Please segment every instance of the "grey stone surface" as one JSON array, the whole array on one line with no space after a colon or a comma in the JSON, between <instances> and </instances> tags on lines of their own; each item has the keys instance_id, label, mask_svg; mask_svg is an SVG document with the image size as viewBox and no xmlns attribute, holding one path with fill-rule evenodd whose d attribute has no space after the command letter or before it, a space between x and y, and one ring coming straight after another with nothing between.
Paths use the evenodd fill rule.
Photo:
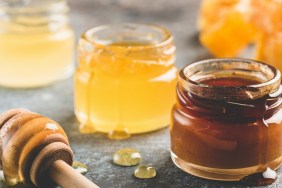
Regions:
<instances>
[{"instance_id":1,"label":"grey stone surface","mask_svg":"<svg viewBox=\"0 0 282 188\"><path fill-rule=\"evenodd\" d=\"M72 78L44 88L19 90L15 89L0 88L0 112L17 107L22 107L45 115L57 121L63 126L69 137L77 160L86 164L90 167L90 171L85 175L90 179L103 188L182 188L186 187L205 188L237 187L240 188L245 186L236 183L232 183L206 180L189 175L183 172L175 166L170 159L169 148L170 143L169 136L169 129L165 129L144 135L138 135L123 141L116 141L108 140L105 135L100 134L88 135L81 135L78 131L77 127L79 124L74 115L73 110L73 87ZM102 24L128 22L147 23L156 23L165 26L174 34L177 47L177 66L180 68L189 63L202 59L208 58L209 54L201 47L197 41L196 20L200 0L195 0L88 0L70 0L72 24L75 29L77 35L88 28ZM133 177L134 167L120 167L113 164L111 160L113 153L117 150L124 147L133 147L141 151L145 163L151 164L156 167L158 174L156 178L145 180L140 180ZM280 183L282 178L280 174L275 184L267 187L272 188L282 187Z\"/></svg>"}]
</instances>

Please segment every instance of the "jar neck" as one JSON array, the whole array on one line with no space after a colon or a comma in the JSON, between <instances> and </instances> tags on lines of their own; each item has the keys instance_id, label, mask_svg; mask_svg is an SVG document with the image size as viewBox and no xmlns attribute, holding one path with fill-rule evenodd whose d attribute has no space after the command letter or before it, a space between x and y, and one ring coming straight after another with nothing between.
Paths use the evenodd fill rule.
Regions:
<instances>
[{"instance_id":1,"label":"jar neck","mask_svg":"<svg viewBox=\"0 0 282 188\"><path fill-rule=\"evenodd\" d=\"M138 24L121 24L119 25L110 25L102 26L88 30L82 36L79 42L78 55L80 66L84 66L94 70L104 69L101 71L133 74L136 72L140 73L144 70L147 74L149 70L154 70L154 68L159 68L159 66L166 67L173 66L175 59L175 51L176 49L173 42L173 38L169 32L165 29L157 26Z\"/></svg>"},{"instance_id":2,"label":"jar neck","mask_svg":"<svg viewBox=\"0 0 282 188\"><path fill-rule=\"evenodd\" d=\"M251 118L260 118L273 115L277 111L280 109L281 103L282 88L280 84L281 82L281 76L279 70L271 66L258 61L246 59L212 59L194 63L181 70L179 74L179 80L177 90L177 97L179 107L201 117L212 117L222 119L237 119L238 121Z\"/></svg>"},{"instance_id":3,"label":"jar neck","mask_svg":"<svg viewBox=\"0 0 282 188\"><path fill-rule=\"evenodd\" d=\"M63 28L69 23L68 12L69 12L69 8L65 0L54 0L30 1L26 4L22 3L25 2L21 0L14 3L0 4L0 33L30 34L45 32L54 32Z\"/></svg>"},{"instance_id":4,"label":"jar neck","mask_svg":"<svg viewBox=\"0 0 282 188\"><path fill-rule=\"evenodd\" d=\"M243 100L233 100L229 101L204 98L194 94L186 90L178 83L177 90L177 103L182 110L187 111L194 116L209 118L224 119L236 119L239 121L243 121L253 119L258 119L263 118L270 117L280 109L282 102L281 98L282 92L282 87L280 86L279 90L271 94L268 94L255 99Z\"/></svg>"}]
</instances>

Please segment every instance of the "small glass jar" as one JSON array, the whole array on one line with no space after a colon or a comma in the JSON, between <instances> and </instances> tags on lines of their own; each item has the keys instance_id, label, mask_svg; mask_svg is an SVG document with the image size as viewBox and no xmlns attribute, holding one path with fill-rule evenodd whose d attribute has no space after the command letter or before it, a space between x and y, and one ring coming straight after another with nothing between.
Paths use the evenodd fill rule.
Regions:
<instances>
[{"instance_id":1,"label":"small glass jar","mask_svg":"<svg viewBox=\"0 0 282 188\"><path fill-rule=\"evenodd\" d=\"M174 106L172 111L171 126L171 155L174 162L181 169L193 175L209 179L231 181L235 181L254 173L263 172L268 167L274 170L280 166L282 161L282 120L281 99L282 89L280 85L281 76L279 70L271 66L258 61L245 59L212 59L194 63L181 70L179 74L179 80L177 88L177 102Z\"/></svg>"},{"instance_id":2,"label":"small glass jar","mask_svg":"<svg viewBox=\"0 0 282 188\"><path fill-rule=\"evenodd\" d=\"M109 137L115 139L120 139L128 137L131 134L143 133L159 129L169 125L170 110L175 101L175 93L174 88L176 85L177 69L174 65L175 59L175 48L171 34L164 28L152 25L132 24L120 24L118 25L107 25L94 28L85 32L80 39L78 51L78 60L79 64L75 76L75 113L81 123L80 131L84 133L100 132L109 133Z\"/></svg>"},{"instance_id":3,"label":"small glass jar","mask_svg":"<svg viewBox=\"0 0 282 188\"><path fill-rule=\"evenodd\" d=\"M73 64L74 52L74 36L73 31L69 25L68 11L69 9L65 0L14 0L1 2L0 3L0 85L8 87L35 87L42 86L67 77L71 75L74 68Z\"/></svg>"}]
</instances>

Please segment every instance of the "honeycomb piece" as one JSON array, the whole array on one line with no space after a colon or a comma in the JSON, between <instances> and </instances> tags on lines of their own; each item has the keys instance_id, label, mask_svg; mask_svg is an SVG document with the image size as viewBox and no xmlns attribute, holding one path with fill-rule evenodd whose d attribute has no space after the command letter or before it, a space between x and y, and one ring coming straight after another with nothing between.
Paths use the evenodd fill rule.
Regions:
<instances>
[{"instance_id":1,"label":"honeycomb piece","mask_svg":"<svg viewBox=\"0 0 282 188\"><path fill-rule=\"evenodd\" d=\"M245 19L244 15L238 11L231 11L225 17L205 31L201 32L200 36L200 40L203 45L214 55L218 57L231 57L238 56L241 51L251 42L253 41L256 36L256 29L249 23Z\"/></svg>"},{"instance_id":2,"label":"honeycomb piece","mask_svg":"<svg viewBox=\"0 0 282 188\"><path fill-rule=\"evenodd\" d=\"M281 71L282 71L282 65L281 61L282 57L282 32L278 32L276 33L270 33L272 34L265 33L262 35L258 43L256 54L256 59L257 59L272 65L276 67Z\"/></svg>"},{"instance_id":3,"label":"honeycomb piece","mask_svg":"<svg viewBox=\"0 0 282 188\"><path fill-rule=\"evenodd\" d=\"M203 0L201 6L198 22L198 26L201 32L200 35L200 41L214 56L221 57L230 57L239 56L241 51L251 43L255 43L257 47L255 58L278 67L282 72L282 66L280 61L282 54L282 0Z\"/></svg>"},{"instance_id":4,"label":"honeycomb piece","mask_svg":"<svg viewBox=\"0 0 282 188\"><path fill-rule=\"evenodd\" d=\"M200 8L200 12L198 20L198 29L201 31L209 29L212 26L219 21L219 20L224 19L225 15L232 9L233 9L235 5L240 1L238 0L203 0Z\"/></svg>"},{"instance_id":5,"label":"honeycomb piece","mask_svg":"<svg viewBox=\"0 0 282 188\"><path fill-rule=\"evenodd\" d=\"M263 32L271 33L275 32L282 31L282 1L280 0L250 0L250 8L251 6L250 12L251 16L250 18L250 22L251 22L256 26Z\"/></svg>"}]
</instances>

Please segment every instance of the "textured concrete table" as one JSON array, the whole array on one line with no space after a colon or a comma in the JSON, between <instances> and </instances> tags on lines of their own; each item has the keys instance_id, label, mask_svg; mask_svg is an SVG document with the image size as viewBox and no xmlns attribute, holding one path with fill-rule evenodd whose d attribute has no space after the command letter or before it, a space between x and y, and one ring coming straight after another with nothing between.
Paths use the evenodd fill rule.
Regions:
<instances>
[{"instance_id":1,"label":"textured concrete table","mask_svg":"<svg viewBox=\"0 0 282 188\"><path fill-rule=\"evenodd\" d=\"M226 183L204 180L187 174L175 167L170 158L169 149L169 130L165 129L144 135L138 135L123 141L116 141L108 140L105 136L100 134L90 135L81 135L77 129L78 123L73 113L73 87L72 78L67 80L60 82L48 87L36 89L19 90L0 88L0 112L16 107L23 107L50 117L57 121L63 126L70 138L71 145L75 153L76 160L80 161L88 165L90 169L86 176L90 179L94 181L103 188L176 188L193 187L197 188L204 187L245 187L235 183ZM201 47L197 41L196 20L199 4L199 0L88 0L71 0L70 3L72 10L71 16L73 25L76 31L77 36L83 31L93 26L110 23L132 22L143 23L156 23L166 26L174 34L177 47L177 65L179 68L194 61L207 58L209 57L208 53ZM117 150L124 147L134 147L141 151L145 163L151 164L156 167L158 174L156 178L145 180L140 180L133 177L134 167L127 167L127 168L116 166L112 163L112 154ZM281 187L279 180L282 181L280 174L279 179L275 184L268 187L276 188Z\"/></svg>"}]
</instances>

